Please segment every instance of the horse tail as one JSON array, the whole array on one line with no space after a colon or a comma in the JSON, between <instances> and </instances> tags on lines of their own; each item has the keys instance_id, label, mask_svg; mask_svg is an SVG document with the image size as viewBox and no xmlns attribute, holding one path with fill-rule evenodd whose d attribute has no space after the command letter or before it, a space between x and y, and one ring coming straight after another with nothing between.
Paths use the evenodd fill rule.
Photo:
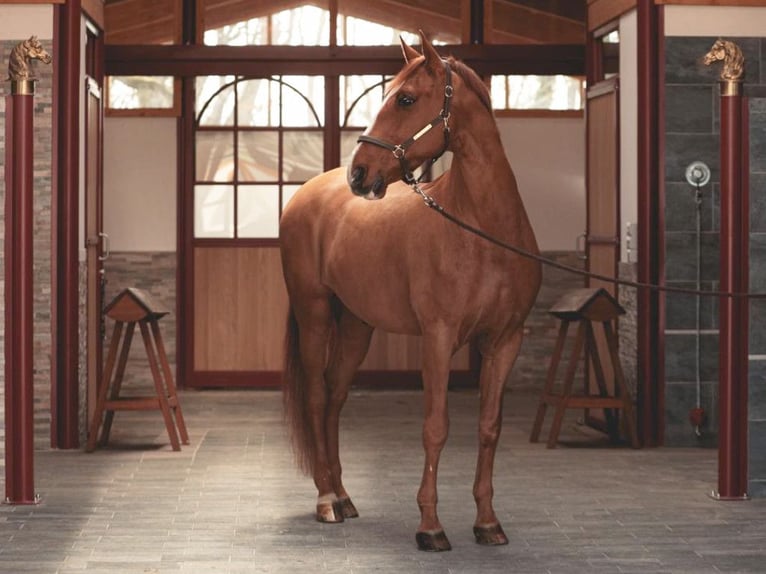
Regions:
<instances>
[{"instance_id":1,"label":"horse tail","mask_svg":"<svg viewBox=\"0 0 766 574\"><path fill-rule=\"evenodd\" d=\"M285 345L283 376L283 405L284 415L293 449L298 467L307 475L312 475L316 450L310 425L306 387L306 378L300 354L299 339L299 326L291 305L288 312Z\"/></svg>"}]
</instances>

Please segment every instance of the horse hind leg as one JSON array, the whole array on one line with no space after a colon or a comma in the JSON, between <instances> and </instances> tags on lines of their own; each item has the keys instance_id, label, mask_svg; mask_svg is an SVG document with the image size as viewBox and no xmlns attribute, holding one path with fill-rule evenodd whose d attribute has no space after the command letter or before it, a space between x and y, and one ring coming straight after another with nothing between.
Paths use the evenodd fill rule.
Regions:
<instances>
[{"instance_id":1,"label":"horse hind leg","mask_svg":"<svg viewBox=\"0 0 766 574\"><path fill-rule=\"evenodd\" d=\"M353 377L366 355L370 344L373 328L359 319L345 307L340 309L336 335L331 352L329 364L325 376L329 393L326 421L327 448L333 488L338 500L344 518L358 518L358 513L342 482L342 471L339 452L339 433L340 413L347 399Z\"/></svg>"},{"instance_id":2,"label":"horse hind leg","mask_svg":"<svg viewBox=\"0 0 766 574\"><path fill-rule=\"evenodd\" d=\"M498 520L493 507L493 475L494 461L502 425L502 407L505 383L519 352L524 332L519 328L504 343L499 345L490 353L483 355L480 380L479 451L473 492L477 508L477 515L474 527L474 534L477 543L483 545L500 545L507 544L508 540Z\"/></svg>"},{"instance_id":3,"label":"horse hind leg","mask_svg":"<svg viewBox=\"0 0 766 574\"><path fill-rule=\"evenodd\" d=\"M294 303L288 325L288 338L285 374L285 410L292 433L293 446L303 470L312 475L318 492L317 519L322 522L343 522L343 515L334 490L328 455L326 432L326 416L328 400L328 392L324 376L327 365L328 347L333 327L333 320L329 295L316 295L312 297L305 295L294 299L298 304Z\"/></svg>"}]
</instances>

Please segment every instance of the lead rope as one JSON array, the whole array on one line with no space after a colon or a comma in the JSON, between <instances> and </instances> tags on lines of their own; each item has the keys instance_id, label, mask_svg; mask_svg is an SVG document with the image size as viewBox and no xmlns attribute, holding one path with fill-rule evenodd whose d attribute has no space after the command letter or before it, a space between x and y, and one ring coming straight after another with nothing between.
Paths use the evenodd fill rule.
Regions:
<instances>
[{"instance_id":1,"label":"lead rope","mask_svg":"<svg viewBox=\"0 0 766 574\"><path fill-rule=\"evenodd\" d=\"M643 282L629 281L583 270L558 262L500 240L473 226L461 220L447 211L430 195L421 189L419 182L415 181L410 183L413 189L423 200L426 205L447 219L465 230L486 240L500 247L513 252L523 257L537 261L548 266L585 277L595 279L614 284L653 291L702 296L729 297L757 299L766 299L766 293L760 292L753 293L710 291L652 284Z\"/></svg>"}]
</instances>

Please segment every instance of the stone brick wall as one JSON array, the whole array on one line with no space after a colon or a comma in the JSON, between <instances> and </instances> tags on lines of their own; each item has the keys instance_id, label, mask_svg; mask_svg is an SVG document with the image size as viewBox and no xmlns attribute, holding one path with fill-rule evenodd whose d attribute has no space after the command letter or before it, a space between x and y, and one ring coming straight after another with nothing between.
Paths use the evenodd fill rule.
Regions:
<instances>
[{"instance_id":1,"label":"stone brick wall","mask_svg":"<svg viewBox=\"0 0 766 574\"><path fill-rule=\"evenodd\" d=\"M34 168L34 328L34 408L35 442L36 448L48 448L50 443L51 336L51 210L52 168L52 66L34 63L37 78L34 117L34 143L35 155ZM10 84L3 82L0 100L0 190L0 298L0 350L4 347L4 331L5 311L4 307L5 271L4 263L5 205L5 155L6 151L5 132L5 98ZM0 61L7 62L12 48L24 39L0 41ZM0 467L4 467L5 453L4 427L4 409L0 407ZM0 405L4 405L5 395L4 353L0 353ZM47 51L52 51L52 40L40 40ZM4 471L0 477L0 482L4 481Z\"/></svg>"},{"instance_id":2,"label":"stone brick wall","mask_svg":"<svg viewBox=\"0 0 766 574\"><path fill-rule=\"evenodd\" d=\"M169 310L170 314L162 318L159 323L163 341L174 376L176 364L176 281L177 261L176 252L112 252L105 263L105 271L107 279L105 305L112 301L123 289L130 287L135 287L146 291L159 303ZM126 369L123 387L125 396L145 393L154 394L152 378L146 353L139 332L136 328ZM106 328L105 357L113 332L114 322L107 318Z\"/></svg>"},{"instance_id":3,"label":"stone brick wall","mask_svg":"<svg viewBox=\"0 0 766 574\"><path fill-rule=\"evenodd\" d=\"M695 189L685 181L685 169L693 161L702 159L712 170L711 182L704 188L701 209L701 289L712 290L718 288L719 218L719 162L718 69L701 65L700 60L717 38L672 38L666 38L665 191L666 283L673 286L694 288L697 274ZM696 349L697 342L696 300L694 296L670 294L666 298L665 366L666 378L665 440L668 445L688 446L699 445L714 446L717 441L718 311L714 298L703 298L700 325L701 354L699 368L700 383L698 388ZM702 436L698 437L688 418L689 411L696 406L698 393L700 405L707 413L707 424L702 427Z\"/></svg>"},{"instance_id":4,"label":"stone brick wall","mask_svg":"<svg viewBox=\"0 0 766 574\"><path fill-rule=\"evenodd\" d=\"M717 38L713 37L666 38L665 202L666 278L668 285L693 287L697 268L694 190L684 180L684 170L691 161L701 159L712 168L712 181L703 191L701 272L703 289L718 288L720 215L719 210L719 105L718 69L701 65L699 61ZM688 419L688 411L696 404L696 302L693 296L667 295L666 363L666 443L672 445L716 445L718 421L718 307L715 298L703 298L701 314L701 404L708 416L702 439L696 437ZM750 111L750 290L762 292L766 283L766 132L766 71L763 57L766 38L726 38L737 43L743 50L746 64L745 91ZM753 300L750 304L749 361L749 493L754 496L766 496L766 336L762 327L766 314L766 300Z\"/></svg>"},{"instance_id":5,"label":"stone brick wall","mask_svg":"<svg viewBox=\"0 0 766 574\"><path fill-rule=\"evenodd\" d=\"M749 475L748 493L755 497L766 497L766 329L766 299L753 299L750 303L749 348ZM750 290L754 292L766 292L766 89L755 91L750 100L750 214ZM766 40L761 40L761 55L766 47ZM755 64L747 63L748 69ZM766 79L760 81L766 84ZM762 59L761 66L765 63Z\"/></svg>"},{"instance_id":6,"label":"stone brick wall","mask_svg":"<svg viewBox=\"0 0 766 574\"><path fill-rule=\"evenodd\" d=\"M537 300L525 324L525 337L519 357L508 381L508 387L513 390L542 391L558 331L558 322L547 311L565 292L583 287L584 281L581 276L548 266L543 266L543 280ZM554 252L550 251L542 254L557 262L581 269L584 263L573 252Z\"/></svg>"},{"instance_id":7,"label":"stone brick wall","mask_svg":"<svg viewBox=\"0 0 766 574\"><path fill-rule=\"evenodd\" d=\"M620 304L626 311L625 315L621 316L618 322L619 348L619 357L626 383L635 401L637 393L637 293L635 288L619 287L618 298ZM619 278L628 281L637 281L637 267L635 263L620 262L619 267Z\"/></svg>"}]
</instances>

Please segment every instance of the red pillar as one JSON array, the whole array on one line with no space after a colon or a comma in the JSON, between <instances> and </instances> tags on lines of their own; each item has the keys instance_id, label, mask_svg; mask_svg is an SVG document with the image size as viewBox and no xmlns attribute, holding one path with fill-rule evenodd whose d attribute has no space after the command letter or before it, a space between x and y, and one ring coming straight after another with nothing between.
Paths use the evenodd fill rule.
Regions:
<instances>
[{"instance_id":1,"label":"red pillar","mask_svg":"<svg viewBox=\"0 0 766 574\"><path fill-rule=\"evenodd\" d=\"M5 502L9 504L35 504L34 479L33 321L33 138L34 83L30 79L11 83L12 94L6 97L6 157L5 256L5 447L6 492Z\"/></svg>"},{"instance_id":2,"label":"red pillar","mask_svg":"<svg viewBox=\"0 0 766 574\"><path fill-rule=\"evenodd\" d=\"M719 466L718 489L713 496L723 500L747 499L748 427L748 300L743 297L722 297L720 301L719 320ZM749 222L747 179L748 150L746 143L746 101L742 96L739 82L721 81L721 173L720 290L728 292L744 293L748 291L748 244Z\"/></svg>"}]
</instances>

